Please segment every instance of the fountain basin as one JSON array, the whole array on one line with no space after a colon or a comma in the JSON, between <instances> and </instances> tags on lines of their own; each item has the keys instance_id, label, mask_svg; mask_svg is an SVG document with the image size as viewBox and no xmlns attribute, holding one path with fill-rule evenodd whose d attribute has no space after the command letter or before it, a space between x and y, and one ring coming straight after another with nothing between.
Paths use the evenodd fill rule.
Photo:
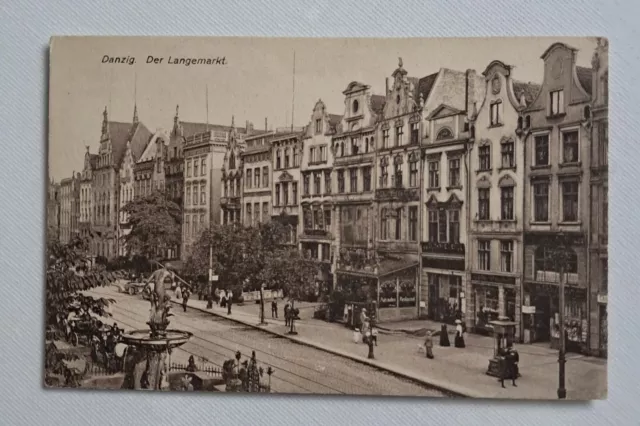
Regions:
<instances>
[{"instance_id":1,"label":"fountain basin","mask_svg":"<svg viewBox=\"0 0 640 426\"><path fill-rule=\"evenodd\" d=\"M172 329L168 329L160 336L152 336L149 330L134 330L122 335L122 341L124 344L148 349L155 350L161 350L172 349L182 345L188 341L193 335L192 333L185 331Z\"/></svg>"}]
</instances>

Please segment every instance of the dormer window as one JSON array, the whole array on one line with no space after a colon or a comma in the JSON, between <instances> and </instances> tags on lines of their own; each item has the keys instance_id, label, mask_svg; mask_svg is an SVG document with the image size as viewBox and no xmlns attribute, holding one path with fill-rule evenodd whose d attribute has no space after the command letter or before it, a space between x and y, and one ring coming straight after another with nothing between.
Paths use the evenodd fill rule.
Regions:
<instances>
[{"instance_id":1,"label":"dormer window","mask_svg":"<svg viewBox=\"0 0 640 426\"><path fill-rule=\"evenodd\" d=\"M549 97L549 114L552 116L559 115L564 113L564 95L563 90L558 90L550 92Z\"/></svg>"},{"instance_id":2,"label":"dormer window","mask_svg":"<svg viewBox=\"0 0 640 426\"><path fill-rule=\"evenodd\" d=\"M359 104L358 100L354 100L352 104L352 110L354 114L358 113L359 109Z\"/></svg>"},{"instance_id":3,"label":"dormer window","mask_svg":"<svg viewBox=\"0 0 640 426\"><path fill-rule=\"evenodd\" d=\"M316 134L320 134L322 130L322 120L320 119L316 119L315 124L315 132Z\"/></svg>"}]
</instances>

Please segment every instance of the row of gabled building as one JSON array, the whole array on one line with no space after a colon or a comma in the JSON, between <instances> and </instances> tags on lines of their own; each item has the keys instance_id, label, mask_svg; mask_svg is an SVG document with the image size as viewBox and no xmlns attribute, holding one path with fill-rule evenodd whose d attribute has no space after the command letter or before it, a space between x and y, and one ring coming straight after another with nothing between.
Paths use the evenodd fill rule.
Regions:
<instances>
[{"instance_id":1,"label":"row of gabled building","mask_svg":"<svg viewBox=\"0 0 640 426\"><path fill-rule=\"evenodd\" d=\"M250 123L243 127L180 123L177 111L172 132L151 134L135 117L127 132L113 131L105 113L99 155L88 154L80 185L80 224L91 223L91 229L100 233L95 252L109 257L126 252L120 240L127 231L127 219L119 210L128 200L162 187L183 206L183 244L167 256L184 258L201 231L213 223L242 223L246 225L278 219L290 228L289 242L319 264L318 287L344 290L353 299L375 300L380 320L427 318L443 322L463 320L471 331L488 332L492 318L506 317L517 322L516 339L527 343L546 341L557 344L559 266L550 255L550 238L562 232L571 240L564 269L566 282L565 315L570 342L587 353L607 354L607 200L608 44L599 40L591 68L576 66L577 50L559 42L543 53L544 75L541 85L516 81L512 67L495 60L481 72L444 69L421 78L412 77L401 62L386 81L384 95L375 95L367 84L355 81L346 85L342 114L330 114L322 100L317 102L305 127L256 131ZM91 197L82 198L83 182L91 181Z\"/></svg>"}]
</instances>

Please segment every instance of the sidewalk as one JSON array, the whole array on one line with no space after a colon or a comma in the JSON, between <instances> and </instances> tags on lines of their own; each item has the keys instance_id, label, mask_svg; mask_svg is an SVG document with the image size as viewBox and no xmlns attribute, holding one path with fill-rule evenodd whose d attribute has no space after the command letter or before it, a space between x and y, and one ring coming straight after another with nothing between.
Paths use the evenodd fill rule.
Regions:
<instances>
[{"instance_id":1,"label":"sidewalk","mask_svg":"<svg viewBox=\"0 0 640 426\"><path fill-rule=\"evenodd\" d=\"M439 329L439 324L428 321L416 321L388 324L386 328L397 332L378 335L379 345L374 348L375 360L367 359L368 347L362 343L357 344L352 341L352 331L341 325L313 319L304 319L295 323L298 335L293 336L287 335L288 328L284 324L284 319L270 319L270 309L265 309L265 319L268 325L259 325L259 310L252 306L232 306L232 315L227 315L227 311L214 304L211 310L206 310L206 301L188 300L189 307L233 320L339 356L343 356L440 389L453 395L480 398L555 399L558 380L557 352L549 348L535 345L519 345L521 378L517 381L518 387L512 387L510 383L505 383L506 389L501 388L496 378L485 375L490 359L493 355L493 340L489 337L470 334L465 335L466 348L437 347L438 339L434 339L434 360L428 360L423 353L418 353L418 346L422 344L423 339L401 333L396 330L414 330L418 328ZM568 399L606 399L606 360L568 353L566 367L566 386ZM176 299L172 299L176 303L181 303Z\"/></svg>"}]
</instances>

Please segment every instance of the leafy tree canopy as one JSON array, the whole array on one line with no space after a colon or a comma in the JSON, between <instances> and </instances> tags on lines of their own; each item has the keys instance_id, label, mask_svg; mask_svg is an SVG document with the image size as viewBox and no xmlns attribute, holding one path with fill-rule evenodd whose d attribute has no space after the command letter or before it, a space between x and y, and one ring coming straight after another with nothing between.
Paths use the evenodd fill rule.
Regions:
<instances>
[{"instance_id":1,"label":"leafy tree canopy","mask_svg":"<svg viewBox=\"0 0 640 426\"><path fill-rule=\"evenodd\" d=\"M313 287L318 270L316 264L303 258L296 248L283 245L288 230L275 220L253 227L244 227L238 224L226 225L217 225L204 232L192 247L186 266L189 272L194 275L205 275L209 267L209 256L211 248L214 272L219 276L219 282L222 287L236 288L240 286L247 290L256 290L264 286L269 289L281 289L293 297L298 298Z\"/></svg>"},{"instance_id":2,"label":"leafy tree canopy","mask_svg":"<svg viewBox=\"0 0 640 426\"><path fill-rule=\"evenodd\" d=\"M158 249L178 246L181 242L181 226L182 215L180 207L174 202L169 200L162 191L156 191L146 197L135 199L124 206L123 210L128 216L128 221L131 226L131 231L125 238L126 245L130 253L139 253L151 259L157 257Z\"/></svg>"}]
</instances>

